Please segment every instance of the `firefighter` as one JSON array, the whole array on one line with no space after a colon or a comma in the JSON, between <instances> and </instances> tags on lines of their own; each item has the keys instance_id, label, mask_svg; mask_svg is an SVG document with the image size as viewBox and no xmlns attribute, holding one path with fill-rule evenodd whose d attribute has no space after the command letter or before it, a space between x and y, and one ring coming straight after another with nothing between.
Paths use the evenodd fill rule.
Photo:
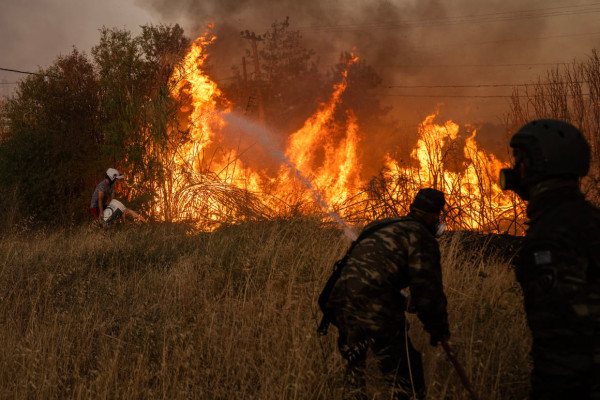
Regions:
<instances>
[{"instance_id":1,"label":"firefighter","mask_svg":"<svg viewBox=\"0 0 600 400\"><path fill-rule=\"evenodd\" d=\"M410 306L424 325L425 330L430 334L430 343L435 346L442 340L447 340L450 336L446 309L447 301L443 291L439 247L435 237L443 232L444 225L440 221L440 216L445 204L444 193L434 189L421 189L414 199L407 216L393 220L379 220L367 225L363 232L369 231L368 235L360 237L348 254L345 263L328 299L327 306L332 312L339 334L338 345L341 355L347 362L344 395L346 399L366 399L364 373L367 351L371 349L377 359L381 372L390 385L393 399L424 398L426 390L421 355L412 345L407 334L408 327L404 312L409 307L405 289L410 289Z\"/></svg>"},{"instance_id":2,"label":"firefighter","mask_svg":"<svg viewBox=\"0 0 600 400\"><path fill-rule=\"evenodd\" d=\"M123 179L123 175L119 173L119 171L113 168L108 168L102 181L96 187L91 200L90 206L90 210L100 225L102 222L104 210L115 196L114 183L118 180Z\"/></svg>"},{"instance_id":3,"label":"firefighter","mask_svg":"<svg viewBox=\"0 0 600 400\"><path fill-rule=\"evenodd\" d=\"M527 210L529 225L523 244L514 261L516 277L523 290L525 311L532 334L531 358L533 363L531 379L531 400L572 399L600 399L600 211L586 200L579 187L579 179L587 175L590 164L590 147L581 132L571 124L559 120L541 119L529 122L513 135L510 142L514 156L514 168L501 170L500 182L503 189L515 191L523 200L528 201Z\"/></svg>"}]
</instances>

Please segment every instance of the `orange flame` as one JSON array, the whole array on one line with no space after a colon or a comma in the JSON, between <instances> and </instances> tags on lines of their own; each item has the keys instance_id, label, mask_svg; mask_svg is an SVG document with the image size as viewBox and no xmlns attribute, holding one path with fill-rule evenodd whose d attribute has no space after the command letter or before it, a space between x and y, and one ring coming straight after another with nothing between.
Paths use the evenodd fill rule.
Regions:
<instances>
[{"instance_id":1,"label":"orange flame","mask_svg":"<svg viewBox=\"0 0 600 400\"><path fill-rule=\"evenodd\" d=\"M261 203L267 215L282 215L291 202L281 203L274 200L298 197L294 201L308 202L312 195L306 190L298 191L299 183L293 172L283 165L275 176L271 176L259 168L244 165L235 150L231 149L219 156L209 149L217 144L225 124L224 116L232 111L218 87L203 71L207 47L216 39L210 32L196 40L185 58L172 77L175 97L187 106L182 106L179 131L187 132L187 136L173 150L176 167L171 170L172 176L169 196L164 196L164 201L176 204L165 208L175 209L173 219L194 219L200 211L216 224L225 216L234 214L239 211L233 203L215 195L215 191L227 191L239 195L234 189L240 189ZM463 152L464 160L461 169L450 168L448 146L455 145L460 137L458 125L450 120L441 125L434 123L437 112L426 117L418 127L419 138L411 153L412 165L401 164L387 154L381 178L386 182L401 182L396 190L386 189L391 202L405 211L420 187L436 187L448 195L450 221L456 228L499 231L504 230L508 222L503 222L502 216L517 212L520 206L514 198L503 193L495 182L502 164L496 157L480 149L476 142L476 129L465 141ZM348 85L348 70L359 58L351 56L328 101L319 105L316 111L299 130L289 135L285 152L287 159L319 192L331 209L343 210L346 216L359 214L363 206L375 200L366 188L368 182L361 180L363 166L359 146L362 136L356 115L350 110L346 111L346 122L335 121L336 110ZM203 196L199 195L199 189L206 190Z\"/></svg>"},{"instance_id":2,"label":"orange flame","mask_svg":"<svg viewBox=\"0 0 600 400\"><path fill-rule=\"evenodd\" d=\"M203 68L207 55L207 47L217 39L209 30L205 35L196 39L188 53L172 75L173 95L182 104L177 132L185 132L185 137L174 145L172 152L175 166L168 171L172 174L169 178L170 185L161 199L162 206L158 209L174 209L172 215L164 217L171 219L195 219L199 210L203 210L203 214L218 223L219 217L233 211L232 207L222 203L213 193L206 193L200 199L197 195L199 190L230 192L236 188L254 191L260 188L261 177L256 173L244 167L235 150L231 149L226 152L219 152L212 148L225 124L223 116L230 112L230 106L217 86L204 72ZM217 99L222 100L219 107Z\"/></svg>"},{"instance_id":3,"label":"orange flame","mask_svg":"<svg viewBox=\"0 0 600 400\"><path fill-rule=\"evenodd\" d=\"M413 179L414 186L411 196L421 187L434 187L447 193L450 215L460 220L459 227L463 229L491 231L506 231L510 222L502 219L504 215L516 210L519 206L514 196L502 191L496 182L500 169L506 166L494 156L479 149L475 140L476 130L465 140L463 169L459 172L452 171L449 167L448 153L445 148L448 143L456 140L459 134L459 126L452 121L448 121L443 125L434 124L433 120L437 116L437 112L426 117L419 127L420 137L411 155L419 163L417 168L402 167L388 156L386 165L392 175Z\"/></svg>"},{"instance_id":4,"label":"orange flame","mask_svg":"<svg viewBox=\"0 0 600 400\"><path fill-rule=\"evenodd\" d=\"M345 129L345 137L337 146L332 141L335 126L331 127L334 120L334 115L336 108L341 102L341 97L348 84L347 80L348 68L353 64L358 61L358 57L351 56L346 62L347 69L342 72L342 81L334 86L334 89L329 101L321 104L319 110L305 122L303 127L289 137L286 151L286 155L298 170L309 177L317 189L324 194L326 201L332 204L341 203L349 197L352 190L357 190L360 183L356 172L360 170L360 164L356 153L359 140L356 116L351 111L347 113L348 119ZM315 154L323 152L323 161L319 166L315 159Z\"/></svg>"}]
</instances>

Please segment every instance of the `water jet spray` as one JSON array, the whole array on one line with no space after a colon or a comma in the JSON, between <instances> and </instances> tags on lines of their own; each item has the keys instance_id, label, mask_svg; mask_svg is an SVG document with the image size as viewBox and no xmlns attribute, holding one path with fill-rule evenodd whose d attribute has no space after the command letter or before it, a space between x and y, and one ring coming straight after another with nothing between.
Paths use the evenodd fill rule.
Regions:
<instances>
[{"instance_id":1,"label":"water jet spray","mask_svg":"<svg viewBox=\"0 0 600 400\"><path fill-rule=\"evenodd\" d=\"M356 240L358 236L341 217L336 211L330 209L322 194L315 188L309 178L305 176L299 171L291 160L280 150L273 145L273 134L266 127L247 120L247 119L237 116L232 113L225 113L222 118L229 123L234 125L257 138L263 146L266 149L279 161L293 172L300 181L312 194L316 202L342 229L345 235L352 241Z\"/></svg>"}]
</instances>

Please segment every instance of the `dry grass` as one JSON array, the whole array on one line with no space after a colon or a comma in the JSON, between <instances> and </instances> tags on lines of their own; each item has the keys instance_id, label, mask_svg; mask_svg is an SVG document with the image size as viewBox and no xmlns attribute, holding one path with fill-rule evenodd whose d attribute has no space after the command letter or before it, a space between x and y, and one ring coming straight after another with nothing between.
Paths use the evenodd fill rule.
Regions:
<instances>
[{"instance_id":1,"label":"dry grass","mask_svg":"<svg viewBox=\"0 0 600 400\"><path fill-rule=\"evenodd\" d=\"M6 237L0 241L0 398L56 398L281 399L340 399L343 364L335 348L335 329L325 338L318 338L315 332L318 317L316 298L329 273L330 267L348 244L338 230L308 219L254 223L221 229L215 232L189 235L181 227L162 225L125 228L110 233L86 229ZM506 263L483 257L483 248L463 249L459 234L442 243L446 292L449 298L452 340L482 399L519 399L527 396L529 336L524 321L520 294ZM468 399L441 348L431 348L417 321L412 323L411 336L417 347L423 351L430 399ZM370 385L374 398L386 398L382 385Z\"/></svg>"}]
</instances>

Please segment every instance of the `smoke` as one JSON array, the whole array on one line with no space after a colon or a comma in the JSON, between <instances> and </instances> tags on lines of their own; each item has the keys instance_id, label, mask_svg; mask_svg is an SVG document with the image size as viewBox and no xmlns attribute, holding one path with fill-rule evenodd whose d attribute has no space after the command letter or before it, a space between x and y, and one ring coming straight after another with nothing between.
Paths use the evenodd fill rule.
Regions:
<instances>
[{"instance_id":1,"label":"smoke","mask_svg":"<svg viewBox=\"0 0 600 400\"><path fill-rule=\"evenodd\" d=\"M315 50L323 68L327 68L337 62L340 52L354 50L364 60L373 66L383 79L382 86L434 85L439 83L464 84L495 81L504 83L535 79L530 70L472 67L478 65L512 64L548 61L547 46L541 46L540 42L547 29L548 18L535 18L546 8L553 6L547 2L514 0L483 2L471 0L417 0L399 2L371 0L342 1L338 0L280 0L276 1L254 0L139 0L142 5L160 13L165 19L179 21L191 36L201 34L209 23L214 23L217 37L212 56L223 77L229 73L231 65L240 63L248 44L240 36L240 31L249 30L260 34L266 32L272 23L290 18L291 29L300 31L305 41L305 47ZM383 98L404 108L403 113L414 118L431 112L434 104L439 103L440 99L404 96L414 94L425 95L450 94L454 96L466 93L462 88L433 90L400 88L389 88L381 91ZM453 111L468 114L464 100L441 100L445 103L461 103ZM494 94L500 91L489 89L475 94ZM502 102L496 99L493 103L498 109ZM503 94L510 93L510 88L504 88ZM471 108L472 113L484 111Z\"/></svg>"},{"instance_id":2,"label":"smoke","mask_svg":"<svg viewBox=\"0 0 600 400\"><path fill-rule=\"evenodd\" d=\"M391 109L388 117L398 126L409 127L394 134L407 137L409 129L416 140L416 125L437 109L441 112L436 121L442 124L449 118L462 126L472 123L477 129L477 140L499 153L505 152L506 140L502 124L503 116L509 109L510 84L531 83L541 76L556 62L570 62L577 54L581 58L593 48L593 37L584 37L563 52L556 51L560 35L568 36L577 29L581 32L596 31L594 13L587 16L576 2L567 6L562 3L537 0L495 0L484 2L472 0L417 0L395 1L373 0L275 0L138 0L141 5L161 14L166 20L178 21L190 36L201 35L212 22L217 39L211 50L211 76L223 78L232 75L231 66L240 64L250 44L239 33L248 30L257 34L265 33L275 21L283 21L289 16L290 29L300 31L305 48L314 50L321 68L326 71L338 62L341 52L352 51L373 68L381 78L381 85L371 94ZM387 132L379 138L373 133L377 127L369 127L373 147L383 145L387 149L394 143L406 142L405 151L414 145L406 137L396 140ZM506 86L489 86L502 83Z\"/></svg>"}]
</instances>

